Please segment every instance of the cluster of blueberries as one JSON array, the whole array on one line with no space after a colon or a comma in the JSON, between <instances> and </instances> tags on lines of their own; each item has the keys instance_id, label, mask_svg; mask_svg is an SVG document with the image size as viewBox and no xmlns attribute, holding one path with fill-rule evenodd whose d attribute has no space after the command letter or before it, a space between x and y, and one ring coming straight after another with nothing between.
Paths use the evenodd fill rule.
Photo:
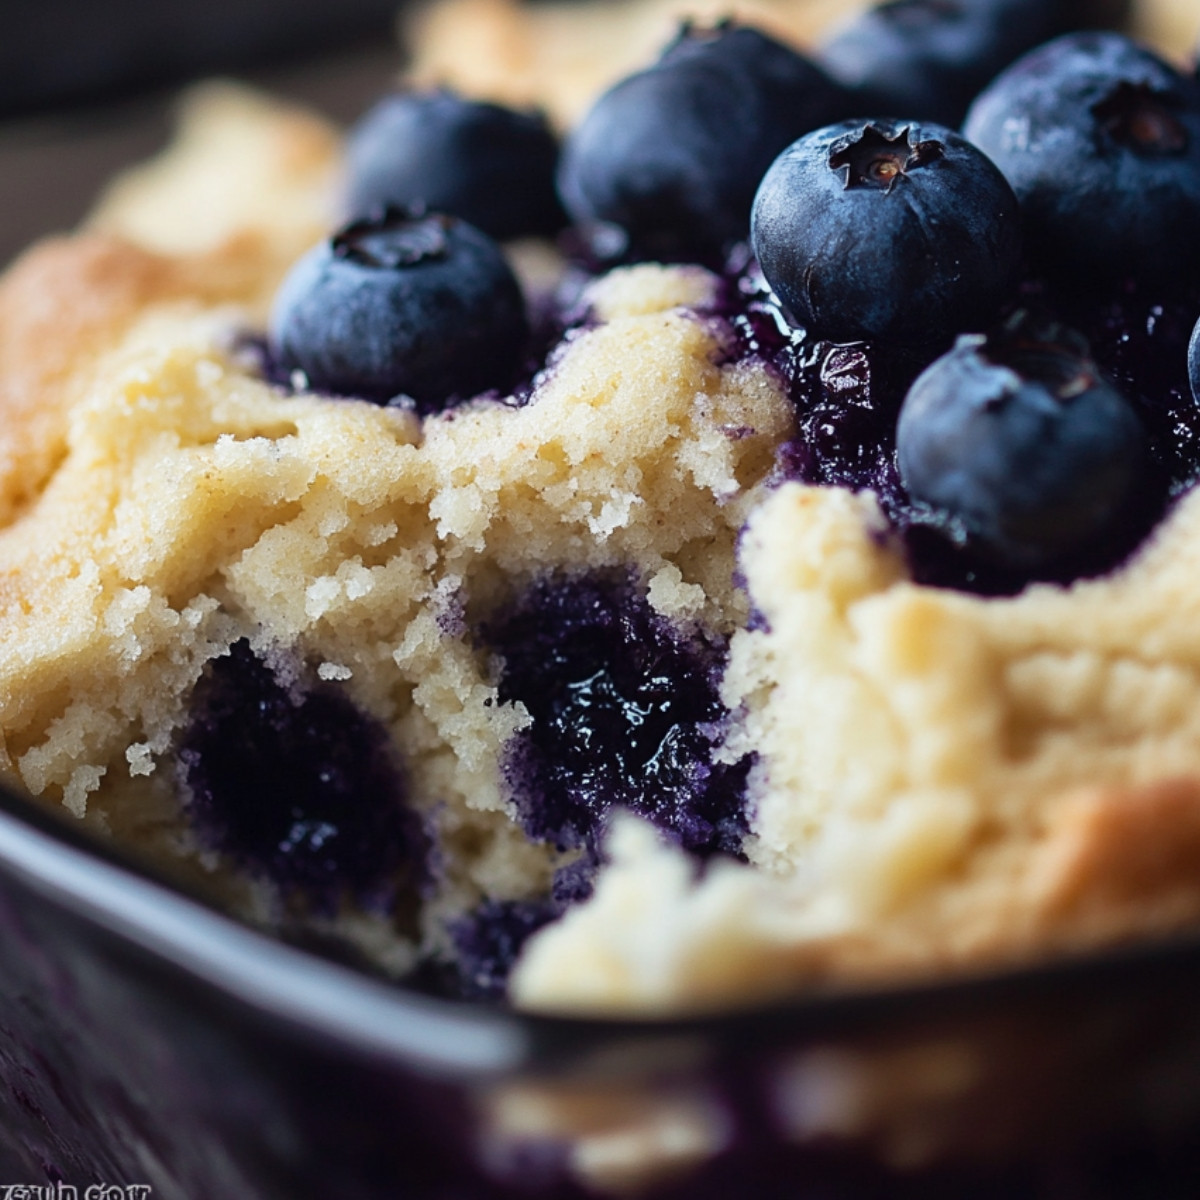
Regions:
<instances>
[{"instance_id":1,"label":"cluster of blueberries","mask_svg":"<svg viewBox=\"0 0 1200 1200\"><path fill-rule=\"evenodd\" d=\"M394 94L366 115L349 140L347 196L353 222L298 263L278 296L269 337L273 361L319 390L386 402L402 393L425 412L515 381L528 349L527 305L496 240L554 234L592 265L646 260L722 263L746 238L784 319L810 339L903 348L927 365L900 406L894 450L903 484L972 553L1035 577L1064 555L1104 539L1127 508L1149 461L1141 420L1070 329L1022 311L1021 283L1034 275L1064 287L1101 290L1139 279L1166 293L1190 282L1200 261L1200 83L1118 33L1063 29L1121 15L1075 0L890 0L864 13L808 59L749 26L683 27L655 64L606 91L560 146L543 118L438 92ZM1200 395L1200 331L1189 354L1192 386Z\"/></svg>"}]
</instances>

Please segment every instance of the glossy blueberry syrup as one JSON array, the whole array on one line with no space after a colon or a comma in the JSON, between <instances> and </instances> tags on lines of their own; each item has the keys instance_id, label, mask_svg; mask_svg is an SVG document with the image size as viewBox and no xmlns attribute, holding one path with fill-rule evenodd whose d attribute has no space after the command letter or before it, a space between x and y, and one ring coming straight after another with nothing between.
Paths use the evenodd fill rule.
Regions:
<instances>
[{"instance_id":1,"label":"glossy blueberry syrup","mask_svg":"<svg viewBox=\"0 0 1200 1200\"><path fill-rule=\"evenodd\" d=\"M485 625L482 636L500 666L500 700L523 703L533 720L512 741L505 768L520 820L530 838L595 856L610 813L624 807L649 819L688 852L702 859L716 853L739 854L746 827L744 788L749 761L728 765L712 762L728 716L716 692L725 649L698 633L688 635L660 617L628 580L589 576L539 583L513 608ZM585 888L577 870L562 877L558 891L565 901Z\"/></svg>"},{"instance_id":2,"label":"glossy blueberry syrup","mask_svg":"<svg viewBox=\"0 0 1200 1200\"><path fill-rule=\"evenodd\" d=\"M1200 287L1194 286L1169 297L1129 280L1104 295L1057 295L1038 282L1027 285L1027 293L1061 314L1088 339L1097 360L1129 400L1135 404L1148 431L1151 457L1158 475L1146 485L1157 484L1168 498L1175 498L1200 479L1200 408L1191 395L1187 370L1187 345L1200 308Z\"/></svg>"},{"instance_id":3,"label":"glossy blueberry syrup","mask_svg":"<svg viewBox=\"0 0 1200 1200\"><path fill-rule=\"evenodd\" d=\"M1013 594L1030 582L1032 577L997 568L956 538L939 515L909 498L899 478L895 453L895 425L900 406L913 379L946 346L917 357L899 349L866 343L836 344L813 339L803 330L790 327L752 259L743 253L730 260L722 314L734 330L734 357L763 359L782 378L797 412L797 436L779 451L780 478L875 492L918 582L986 594ZM1093 356L1135 406L1147 429L1151 466L1121 526L1100 545L1088 546L1035 577L1062 582L1104 574L1124 562L1160 520L1170 502L1200 477L1200 408L1192 400L1187 379L1187 342L1200 305L1200 289L1166 298L1129 282L1105 294L1056 292L1036 278L1025 282L1018 304L1076 328L1090 343Z\"/></svg>"},{"instance_id":4,"label":"glossy blueberry syrup","mask_svg":"<svg viewBox=\"0 0 1200 1200\"><path fill-rule=\"evenodd\" d=\"M189 721L178 751L188 815L202 842L320 911L333 911L342 897L350 895L367 906L393 903L399 891L418 888L428 875L428 842L417 815L407 806L405 782L384 727L361 711L336 683L285 679L241 641L210 665L192 696Z\"/></svg>"},{"instance_id":5,"label":"glossy blueberry syrup","mask_svg":"<svg viewBox=\"0 0 1200 1200\"><path fill-rule=\"evenodd\" d=\"M484 625L479 634L498 665L500 700L524 704L532 723L511 740L504 761L507 784L522 827L531 839L579 854L556 872L549 897L532 901L487 901L451 927L457 961L436 979L429 972L424 985L478 999L501 999L510 970L528 936L590 893L602 856L602 839L610 814L619 807L641 814L700 861L718 853L739 856L746 831L745 788L750 759L727 765L712 761L729 715L716 689L724 663L724 647L702 635L685 633L657 614L627 578L595 576L542 581L512 607Z\"/></svg>"}]
</instances>

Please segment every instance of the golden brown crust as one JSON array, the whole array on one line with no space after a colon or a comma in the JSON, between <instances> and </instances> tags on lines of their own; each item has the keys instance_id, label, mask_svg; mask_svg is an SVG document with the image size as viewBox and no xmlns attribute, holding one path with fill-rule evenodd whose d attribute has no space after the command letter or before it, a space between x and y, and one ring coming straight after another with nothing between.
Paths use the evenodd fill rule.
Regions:
<instances>
[{"instance_id":1,"label":"golden brown crust","mask_svg":"<svg viewBox=\"0 0 1200 1200\"><path fill-rule=\"evenodd\" d=\"M33 247L0 280L0 525L6 524L43 486L63 453L67 414L79 394L80 381L97 358L116 345L132 323L156 305L185 302L196 306L255 303L262 288L262 247L255 233L232 239L216 253L180 258L161 256L109 235L90 234L52 239Z\"/></svg>"},{"instance_id":2,"label":"golden brown crust","mask_svg":"<svg viewBox=\"0 0 1200 1200\"><path fill-rule=\"evenodd\" d=\"M1134 929L1170 928L1200 915L1200 779L1180 778L1139 787L1086 789L1067 798L1061 805L1030 877L1046 921L1068 925L1087 941L1120 936Z\"/></svg>"},{"instance_id":3,"label":"golden brown crust","mask_svg":"<svg viewBox=\"0 0 1200 1200\"><path fill-rule=\"evenodd\" d=\"M108 346L152 297L179 291L172 283L172 265L133 247L101 236L48 241L26 253L0 283L0 521L5 521L42 486L62 453L66 413L73 395L72 381L83 365Z\"/></svg>"}]
</instances>

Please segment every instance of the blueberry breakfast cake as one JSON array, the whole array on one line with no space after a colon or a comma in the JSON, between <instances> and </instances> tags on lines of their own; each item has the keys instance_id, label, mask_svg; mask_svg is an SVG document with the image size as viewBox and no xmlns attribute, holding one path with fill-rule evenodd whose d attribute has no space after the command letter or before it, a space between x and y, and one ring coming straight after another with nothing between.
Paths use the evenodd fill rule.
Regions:
<instances>
[{"instance_id":1,"label":"blueberry breakfast cake","mask_svg":"<svg viewBox=\"0 0 1200 1200\"><path fill-rule=\"evenodd\" d=\"M450 2L421 18L412 83L379 103L344 140L317 118L226 85L194 94L173 148L115 182L82 232L34 247L0 280L0 777L170 869L242 917L289 936L335 945L414 985L549 1010L663 1012L741 1003L791 990L979 969L1200 928L1200 492L1200 340L1187 358L1200 304L1200 98L1187 5L897 0L847 17L840 5L764 4L730 21L699 9L646 67L613 32L665 18L655 7ZM591 80L561 48L589 44ZM448 30L472 33L456 59Z\"/></svg>"}]
</instances>

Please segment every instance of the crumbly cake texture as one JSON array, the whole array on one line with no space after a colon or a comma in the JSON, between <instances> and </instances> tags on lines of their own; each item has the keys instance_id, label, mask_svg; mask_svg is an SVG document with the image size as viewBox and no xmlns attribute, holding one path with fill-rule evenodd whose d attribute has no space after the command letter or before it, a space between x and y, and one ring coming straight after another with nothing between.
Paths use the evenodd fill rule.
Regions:
<instances>
[{"instance_id":1,"label":"crumbly cake texture","mask_svg":"<svg viewBox=\"0 0 1200 1200\"><path fill-rule=\"evenodd\" d=\"M449 952L453 922L485 902L538 899L573 853L529 840L514 812L504 768L506 747L529 720L522 704L501 702L494 666L472 632L544 578L613 572L630 578L664 619L731 640L721 694L734 719L722 755L753 753L746 860L696 863L634 816L614 820L594 894L531 938L511 980L516 1004L549 1010L665 1012L743 1003L791 989L978 967L1195 927L1200 902L1200 496L1185 496L1130 564L1104 578L992 600L913 585L870 494L770 482L776 449L794 434L792 408L766 367L731 355L714 277L697 268L635 267L595 281L585 301L589 319L566 337L521 408L490 399L423 421L403 410L286 392L263 381L237 339L258 329L282 273L335 219L338 137L319 120L233 89L199 92L174 149L115 184L84 233L35 247L0 282L0 772L19 787L215 886L244 915L269 920L273 894L202 845L181 817L176 752L196 683L239 642L333 682L390 735L437 855L416 922L349 910L328 920L390 970L405 971L419 952Z\"/></svg>"},{"instance_id":2,"label":"crumbly cake texture","mask_svg":"<svg viewBox=\"0 0 1200 1200\"><path fill-rule=\"evenodd\" d=\"M591 324L562 347L525 408L487 401L423 422L403 410L282 393L239 364L234 337L260 320L262 278L277 266L277 243L262 250L250 287L226 285L227 258L240 236L215 238L208 254L165 256L96 233L34 249L0 286L0 305L16 312L52 278L58 295L10 346L4 375L35 371L40 348L61 334L56 311L76 288L87 286L96 308L82 334L107 351L37 385L51 404L23 429L17 405L7 419L17 444L5 482L11 517L0 533L0 765L18 785L147 848L166 846L206 859L180 826L171 754L204 666L242 638L268 655L283 649L343 686L357 705L387 726L439 851L439 880L424 912L427 945L445 936L445 917L470 911L482 898L517 899L543 893L560 855L527 839L509 815L501 777L502 747L525 720L517 707L497 703L494 673L467 630L554 567L568 572L632 571L663 616L729 633L746 618L746 598L733 586L735 541L792 420L790 408L762 367L720 364L720 331L707 315L717 282L699 269L637 268L598 282L587 300ZM54 443L40 458L25 451L38 437ZM221 143L205 139L187 152L202 157ZM267 903L252 891L242 905Z\"/></svg>"}]
</instances>

